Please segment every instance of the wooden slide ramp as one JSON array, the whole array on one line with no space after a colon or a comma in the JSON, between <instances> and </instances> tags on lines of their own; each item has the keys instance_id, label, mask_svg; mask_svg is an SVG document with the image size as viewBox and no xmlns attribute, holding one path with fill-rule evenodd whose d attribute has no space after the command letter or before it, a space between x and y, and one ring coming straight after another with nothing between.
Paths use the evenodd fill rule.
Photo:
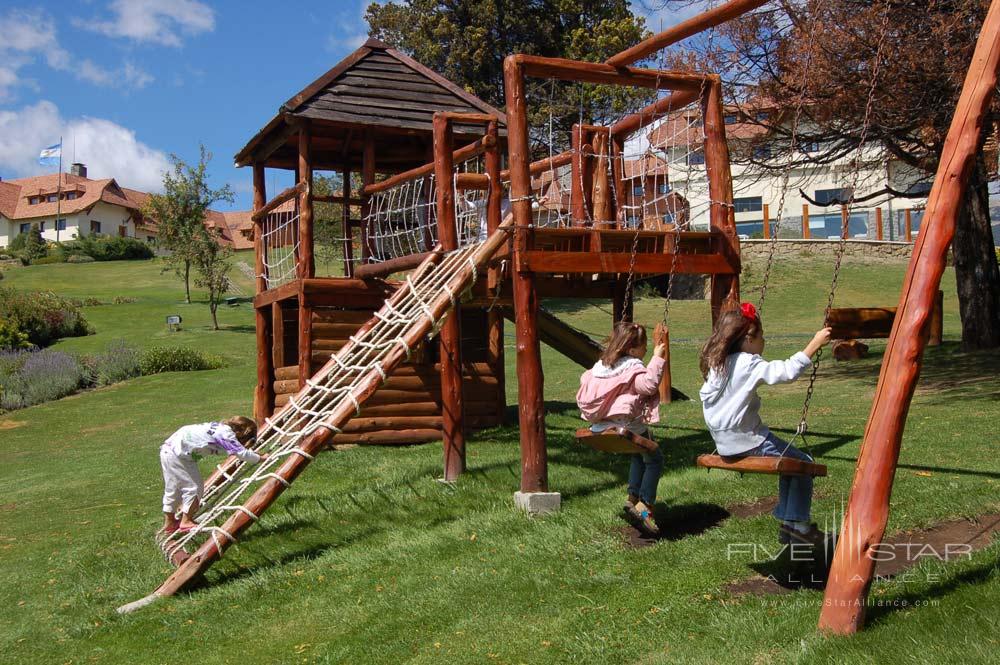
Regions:
<instances>
[{"instance_id":1,"label":"wooden slide ramp","mask_svg":"<svg viewBox=\"0 0 1000 665\"><path fill-rule=\"evenodd\" d=\"M208 480L196 531L159 537L157 541L168 560L178 568L151 595L118 608L119 613L129 612L184 589L195 580L277 499L360 407L427 334L439 328L459 297L484 273L487 260L506 242L511 226L504 223L482 243L445 254L435 253L428 257L357 333L286 405L273 415L260 430L254 450L270 455L260 466L230 461Z\"/></svg>"},{"instance_id":2,"label":"wooden slide ramp","mask_svg":"<svg viewBox=\"0 0 1000 665\"><path fill-rule=\"evenodd\" d=\"M551 312L539 306L537 320L537 327L540 340L574 362L587 369L591 368L597 361L603 351L602 346L585 333L567 324L558 318ZM671 398L675 401L689 400L688 396L671 386ZM503 307L501 309L505 318L513 322L515 321L513 308Z\"/></svg>"}]
</instances>

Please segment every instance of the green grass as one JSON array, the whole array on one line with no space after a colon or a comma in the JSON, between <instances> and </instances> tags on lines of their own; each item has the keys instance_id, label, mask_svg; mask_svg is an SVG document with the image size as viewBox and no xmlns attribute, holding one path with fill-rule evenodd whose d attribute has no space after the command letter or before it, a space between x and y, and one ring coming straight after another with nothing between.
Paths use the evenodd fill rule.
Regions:
<instances>
[{"instance_id":1,"label":"green grass","mask_svg":"<svg viewBox=\"0 0 1000 665\"><path fill-rule=\"evenodd\" d=\"M773 547L776 525L770 516L720 519L723 507L774 495L773 477L739 477L692 468L694 454L711 449L697 401L670 404L656 433L665 444L667 464L659 492L666 523L719 522L707 530L634 551L623 546L616 514L624 494L627 460L594 453L575 444L572 432L580 424L572 404L581 369L544 347L550 484L564 496L560 514L531 519L511 507L520 469L516 427L479 432L469 442L469 471L454 487L435 482L442 464L439 444L399 448L364 447L323 455L224 559L212 568L203 587L121 618L113 608L147 594L170 573L150 538L158 524L161 481L156 451L163 438L181 424L249 411L254 378L252 312L248 305L221 309L222 332L210 331L207 305L180 305L180 283L153 262L46 266L11 270L3 283L21 289L49 288L72 297L134 295L136 304L85 308L98 335L61 342L58 347L89 352L120 336L137 346L167 342L192 345L226 357L230 365L217 371L151 376L0 416L0 663L463 662L508 663L844 662L991 662L1000 632L1000 548L996 543L965 561L923 563L908 577L876 582L871 598L908 607L872 607L867 630L851 639L827 639L814 632L822 593L808 590L767 597L733 597L723 587L770 569L746 556L726 557L727 543L750 542ZM961 354L956 350L959 331L952 271L946 273L945 345L928 351L920 387L913 401L892 498L890 533L1000 509L996 424L1000 415L1000 359L994 354ZM837 514L847 494L884 344L875 342L871 359L848 364L824 363L811 411L811 448L830 469L830 478L818 480L815 516L820 522ZM818 259L777 266L764 314L769 357L785 356L802 346L819 323L829 283L829 266ZM695 398L700 382L696 367L697 349L709 329L706 302L673 302L670 308L674 385ZM904 268L847 264L836 303L844 305L895 305ZM797 422L805 385L801 383L764 391L764 419L784 434ZM611 307L605 302L547 301L566 321L599 337L607 331ZM646 298L637 303L637 318L650 326L662 317L662 299ZM516 404L512 328L508 326L508 404ZM185 331L168 335L163 317L174 312L185 317ZM752 266L743 287L749 299L759 275Z\"/></svg>"}]
</instances>

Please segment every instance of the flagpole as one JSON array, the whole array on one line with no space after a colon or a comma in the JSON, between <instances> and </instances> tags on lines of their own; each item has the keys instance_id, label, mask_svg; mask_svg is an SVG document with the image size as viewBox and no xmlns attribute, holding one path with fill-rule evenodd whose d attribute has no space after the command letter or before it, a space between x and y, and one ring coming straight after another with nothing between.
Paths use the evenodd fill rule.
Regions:
<instances>
[{"instance_id":1,"label":"flagpole","mask_svg":"<svg viewBox=\"0 0 1000 665\"><path fill-rule=\"evenodd\" d=\"M61 191L62 169L62 136L60 136L59 160L59 164L57 176L57 213L55 222L56 238L56 242L60 243L59 221L61 210Z\"/></svg>"}]
</instances>

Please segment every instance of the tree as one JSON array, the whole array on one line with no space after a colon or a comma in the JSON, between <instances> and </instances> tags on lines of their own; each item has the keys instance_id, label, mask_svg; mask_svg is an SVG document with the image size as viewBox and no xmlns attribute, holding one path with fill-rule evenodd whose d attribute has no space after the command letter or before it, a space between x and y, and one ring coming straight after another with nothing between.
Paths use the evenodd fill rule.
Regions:
<instances>
[{"instance_id":1,"label":"tree","mask_svg":"<svg viewBox=\"0 0 1000 665\"><path fill-rule=\"evenodd\" d=\"M217 315L217 310L223 295L230 289L231 283L229 277L229 273L232 267L230 260L233 252L230 247L221 245L218 241L218 231L210 230L203 226L195 235L196 240L193 244L192 262L196 272L195 285L208 290L208 301L213 323L213 330L219 330Z\"/></svg>"},{"instance_id":2,"label":"tree","mask_svg":"<svg viewBox=\"0 0 1000 665\"><path fill-rule=\"evenodd\" d=\"M27 260L31 261L45 257L47 253L47 249L46 244L41 234L40 228L36 225L32 225L26 235L22 254Z\"/></svg>"},{"instance_id":3,"label":"tree","mask_svg":"<svg viewBox=\"0 0 1000 665\"><path fill-rule=\"evenodd\" d=\"M627 0L596 2L585 0L560 0L556 2L526 2L522 0L468 0L461 2L442 0L406 0L402 3L370 4L365 12L371 34L408 54L497 108L504 108L503 59L510 54L521 53L589 61L601 61L641 40L647 34L643 19L632 14ZM609 86L595 86L533 79L528 81L529 125L535 129L532 138L538 151L548 142L548 122L551 114L554 135L561 143L569 140L571 124L578 121L603 123L637 109L649 102L650 92ZM567 147L560 143L556 149Z\"/></svg>"},{"instance_id":4,"label":"tree","mask_svg":"<svg viewBox=\"0 0 1000 665\"><path fill-rule=\"evenodd\" d=\"M218 189L211 189L208 184L207 166L213 156L201 145L198 165L192 167L171 153L172 171L165 171L163 178L164 194L152 194L143 207L143 214L158 223L158 238L161 245L171 252L166 259L184 281L185 289L185 302L191 304L190 285L191 269L204 251L204 243L208 232L205 226L206 214L212 205L221 201L232 202L235 198L228 184Z\"/></svg>"},{"instance_id":5,"label":"tree","mask_svg":"<svg viewBox=\"0 0 1000 665\"><path fill-rule=\"evenodd\" d=\"M754 144L742 155L734 152L733 159L765 173L779 169L829 163L854 158L865 127L864 142L906 165L933 178L977 38L989 4L988 0L931 0L925 3L896 0L810 0L800 3L780 2L781 10L762 11L719 26L717 39L694 39L672 53L678 62L700 61L709 68L722 73L728 102L741 108L742 117L767 129L757 141L768 145L770 158L754 159ZM965 350L1000 347L1000 274L994 254L988 207L988 179L996 170L996 155L981 151L956 229L953 250L962 324L962 345ZM1000 103L995 97L990 121L985 124L982 141L995 130ZM763 104L782 111L763 116L753 112ZM806 143L820 148L812 152L796 149ZM867 101L873 78L875 85L871 106ZM800 107L797 124L793 108Z\"/></svg>"}]
</instances>

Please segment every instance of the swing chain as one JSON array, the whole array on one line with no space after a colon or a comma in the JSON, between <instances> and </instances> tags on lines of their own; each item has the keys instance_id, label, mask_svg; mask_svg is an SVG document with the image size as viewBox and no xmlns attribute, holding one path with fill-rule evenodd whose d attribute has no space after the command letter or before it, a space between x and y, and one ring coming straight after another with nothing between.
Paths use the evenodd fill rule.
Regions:
<instances>
[{"instance_id":1,"label":"swing chain","mask_svg":"<svg viewBox=\"0 0 1000 665\"><path fill-rule=\"evenodd\" d=\"M840 238L837 248L834 270L826 308L824 314L824 327L829 321L829 315L833 307L839 276L846 247L851 210L855 200L856 188L860 179L860 168L863 149L871 123L879 71L883 56L885 40L888 27L890 0L886 0L882 16L879 39L872 68L872 73L866 105L865 114L858 142L854 163L854 171L845 218L842 222ZM816 381L823 349L821 348L816 354L797 432L806 432L808 412Z\"/></svg>"}]
</instances>

